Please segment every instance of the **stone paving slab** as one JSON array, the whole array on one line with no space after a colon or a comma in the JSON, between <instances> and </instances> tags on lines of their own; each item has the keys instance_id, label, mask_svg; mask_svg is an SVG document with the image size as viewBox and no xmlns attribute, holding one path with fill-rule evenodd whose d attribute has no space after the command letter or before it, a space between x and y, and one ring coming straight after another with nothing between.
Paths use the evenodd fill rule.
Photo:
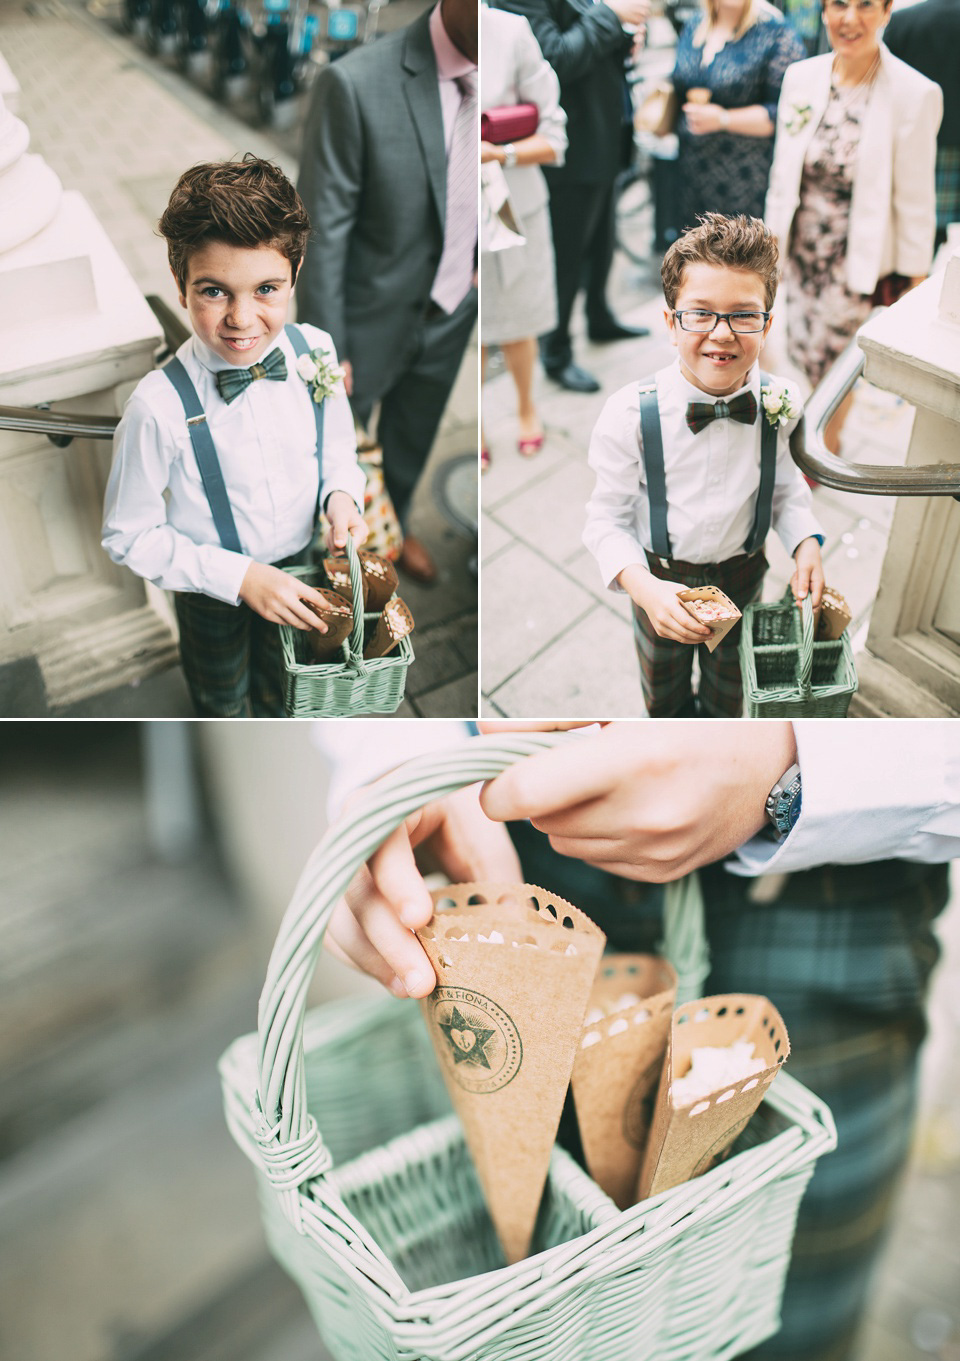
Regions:
<instances>
[{"instance_id":1,"label":"stone paving slab","mask_svg":"<svg viewBox=\"0 0 960 1361\"><path fill-rule=\"evenodd\" d=\"M484 679L489 693L494 696L499 685L526 665L535 665L541 652L562 633L568 631L573 638L578 621L593 607L590 595L553 566L541 554L516 541L508 550L497 556L484 572L483 588L484 606L483 625ZM553 717L549 710L537 708L534 713Z\"/></svg>"}]
</instances>

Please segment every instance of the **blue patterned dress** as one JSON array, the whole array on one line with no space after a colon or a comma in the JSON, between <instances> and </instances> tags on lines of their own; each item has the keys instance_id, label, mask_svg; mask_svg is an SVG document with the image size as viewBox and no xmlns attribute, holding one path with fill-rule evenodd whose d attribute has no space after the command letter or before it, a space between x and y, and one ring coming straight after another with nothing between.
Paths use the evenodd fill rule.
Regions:
<instances>
[{"instance_id":1,"label":"blue patterned dress","mask_svg":"<svg viewBox=\"0 0 960 1361\"><path fill-rule=\"evenodd\" d=\"M739 39L727 42L706 66L702 61L702 48L694 45L693 37L701 19L689 20L679 39L673 81L682 107L689 88L706 87L712 92L712 102L730 110L764 104L774 125L782 80L788 65L807 56L803 44L793 30L777 15L754 23ZM775 139L741 136L725 132L692 136L681 113L679 124L680 229L692 227L698 214L712 211L729 215L742 213L762 219Z\"/></svg>"}]
</instances>

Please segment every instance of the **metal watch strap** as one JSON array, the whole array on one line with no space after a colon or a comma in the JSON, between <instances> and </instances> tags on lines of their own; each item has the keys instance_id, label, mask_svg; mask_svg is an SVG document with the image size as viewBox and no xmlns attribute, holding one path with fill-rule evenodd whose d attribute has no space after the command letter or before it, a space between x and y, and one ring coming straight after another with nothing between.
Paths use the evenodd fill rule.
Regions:
<instances>
[{"instance_id":1,"label":"metal watch strap","mask_svg":"<svg viewBox=\"0 0 960 1361\"><path fill-rule=\"evenodd\" d=\"M799 816L802 792L800 767L794 763L775 784L768 795L765 804L765 812L777 839L783 839L789 832Z\"/></svg>"}]
</instances>

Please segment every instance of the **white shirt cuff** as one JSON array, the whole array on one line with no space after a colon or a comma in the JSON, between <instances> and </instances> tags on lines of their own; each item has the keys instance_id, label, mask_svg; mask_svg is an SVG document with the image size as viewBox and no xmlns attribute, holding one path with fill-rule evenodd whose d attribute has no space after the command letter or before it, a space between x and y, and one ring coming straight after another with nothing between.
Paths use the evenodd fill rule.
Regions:
<instances>
[{"instance_id":1,"label":"white shirt cuff","mask_svg":"<svg viewBox=\"0 0 960 1361\"><path fill-rule=\"evenodd\" d=\"M744 875L800 871L826 864L853 864L895 858L934 863L960 856L960 735L944 734L944 724L910 720L895 726L896 737L872 723L838 723L833 720L805 720L794 725L802 783L802 812L792 831L779 843L757 836L740 848L730 869ZM897 755L898 740L909 746L909 760Z\"/></svg>"}]
</instances>

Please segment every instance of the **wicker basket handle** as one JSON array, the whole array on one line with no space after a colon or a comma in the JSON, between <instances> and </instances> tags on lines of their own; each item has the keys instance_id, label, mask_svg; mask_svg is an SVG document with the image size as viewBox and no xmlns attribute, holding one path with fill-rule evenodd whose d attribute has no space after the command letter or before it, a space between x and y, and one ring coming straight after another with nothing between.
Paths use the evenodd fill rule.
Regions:
<instances>
[{"instance_id":1,"label":"wicker basket handle","mask_svg":"<svg viewBox=\"0 0 960 1361\"><path fill-rule=\"evenodd\" d=\"M299 1229L298 1186L330 1168L331 1161L306 1105L303 1028L307 990L331 915L355 873L396 827L425 804L477 782L491 779L516 762L572 738L558 733L514 733L469 739L457 747L428 754L404 764L366 792L325 835L306 865L284 917L270 959L259 1006L258 1105L253 1112L263 1168L281 1196L283 1210ZM707 969L701 898L695 875L669 888L665 916L665 952L696 997Z\"/></svg>"},{"instance_id":2,"label":"wicker basket handle","mask_svg":"<svg viewBox=\"0 0 960 1361\"><path fill-rule=\"evenodd\" d=\"M353 624L349 644L350 652L354 658L362 658L364 635L364 607L362 569L357 549L352 534L348 532L346 538L346 554L349 570L353 610Z\"/></svg>"},{"instance_id":3,"label":"wicker basket handle","mask_svg":"<svg viewBox=\"0 0 960 1361\"><path fill-rule=\"evenodd\" d=\"M801 604L801 639L799 657L798 680L801 699L809 699L811 692L813 655L814 649L814 619L811 595L809 589Z\"/></svg>"}]
</instances>

